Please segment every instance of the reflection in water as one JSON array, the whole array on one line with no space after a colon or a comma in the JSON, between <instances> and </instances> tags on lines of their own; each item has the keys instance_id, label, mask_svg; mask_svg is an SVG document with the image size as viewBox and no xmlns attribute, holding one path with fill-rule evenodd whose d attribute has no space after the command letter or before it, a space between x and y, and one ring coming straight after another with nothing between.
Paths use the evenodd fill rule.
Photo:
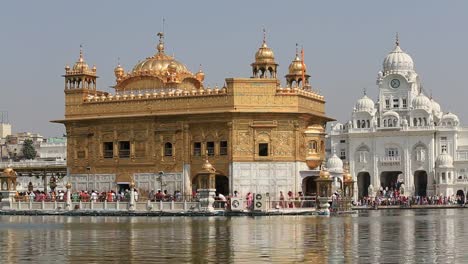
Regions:
<instances>
[{"instance_id":1,"label":"reflection in water","mask_svg":"<svg viewBox=\"0 0 468 264\"><path fill-rule=\"evenodd\" d=\"M468 262L468 254L464 241L468 234L468 225L462 220L468 217L468 210L458 209L437 210L398 210L361 212L359 216L325 217L300 216L248 217L234 217L230 218L218 217L170 217L154 218L132 217L75 217L53 216L0 216L0 263L61 261L90 263L108 261L138 263L144 260L155 262L192 262L196 263L213 262L239 263L248 261L258 263L280 262L347 263L427 263Z\"/></svg>"}]
</instances>

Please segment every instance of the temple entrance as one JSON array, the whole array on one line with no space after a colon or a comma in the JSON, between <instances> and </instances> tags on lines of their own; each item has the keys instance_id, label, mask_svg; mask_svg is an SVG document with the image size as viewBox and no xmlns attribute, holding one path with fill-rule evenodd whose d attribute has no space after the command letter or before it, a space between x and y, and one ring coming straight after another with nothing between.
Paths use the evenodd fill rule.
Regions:
<instances>
[{"instance_id":1,"label":"temple entrance","mask_svg":"<svg viewBox=\"0 0 468 264\"><path fill-rule=\"evenodd\" d=\"M370 179L370 174L367 172L361 172L357 174L358 192L358 198L366 197L369 195L368 192L368 188L371 182Z\"/></svg>"},{"instance_id":2,"label":"temple entrance","mask_svg":"<svg viewBox=\"0 0 468 264\"><path fill-rule=\"evenodd\" d=\"M465 202L465 195L463 190L458 190L456 193L456 197L458 205L459 204L464 204Z\"/></svg>"},{"instance_id":3,"label":"temple entrance","mask_svg":"<svg viewBox=\"0 0 468 264\"><path fill-rule=\"evenodd\" d=\"M427 194L427 185L428 179L426 171L417 171L414 173L414 177L415 195L417 196L421 196L425 197Z\"/></svg>"},{"instance_id":4,"label":"temple entrance","mask_svg":"<svg viewBox=\"0 0 468 264\"><path fill-rule=\"evenodd\" d=\"M216 175L215 181L216 189L217 192L222 194L226 196L229 195L229 180L227 176L221 175Z\"/></svg>"},{"instance_id":5,"label":"temple entrance","mask_svg":"<svg viewBox=\"0 0 468 264\"><path fill-rule=\"evenodd\" d=\"M317 194L317 187L315 179L319 178L317 177L319 176L307 176L309 177L305 177L302 182L302 189L305 196L316 196Z\"/></svg>"},{"instance_id":6,"label":"temple entrance","mask_svg":"<svg viewBox=\"0 0 468 264\"><path fill-rule=\"evenodd\" d=\"M380 177L381 187L383 187L385 189L388 187L389 190L393 189L393 190L397 189L398 176L403 173L400 171L385 171L381 173Z\"/></svg>"}]
</instances>

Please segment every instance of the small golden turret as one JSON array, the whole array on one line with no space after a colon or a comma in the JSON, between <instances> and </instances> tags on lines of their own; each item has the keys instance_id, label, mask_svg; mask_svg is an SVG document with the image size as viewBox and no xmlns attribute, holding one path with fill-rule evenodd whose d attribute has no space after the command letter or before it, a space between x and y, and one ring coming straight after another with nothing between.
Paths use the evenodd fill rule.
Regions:
<instances>
[{"instance_id":1,"label":"small golden turret","mask_svg":"<svg viewBox=\"0 0 468 264\"><path fill-rule=\"evenodd\" d=\"M199 70L196 74L196 79L201 82L203 82L205 78L205 73L202 71L201 64Z\"/></svg>"}]
</instances>

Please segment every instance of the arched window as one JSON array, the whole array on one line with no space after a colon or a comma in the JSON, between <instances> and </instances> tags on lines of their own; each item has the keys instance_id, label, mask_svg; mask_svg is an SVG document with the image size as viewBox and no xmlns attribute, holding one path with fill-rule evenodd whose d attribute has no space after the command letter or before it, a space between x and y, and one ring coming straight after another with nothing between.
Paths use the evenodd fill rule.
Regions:
<instances>
[{"instance_id":1,"label":"arched window","mask_svg":"<svg viewBox=\"0 0 468 264\"><path fill-rule=\"evenodd\" d=\"M361 124L360 120L357 120L357 128L361 128Z\"/></svg>"},{"instance_id":2,"label":"arched window","mask_svg":"<svg viewBox=\"0 0 468 264\"><path fill-rule=\"evenodd\" d=\"M370 120L367 120L367 128L370 128Z\"/></svg>"},{"instance_id":3,"label":"arched window","mask_svg":"<svg viewBox=\"0 0 468 264\"><path fill-rule=\"evenodd\" d=\"M387 121L388 120L384 119L384 127L387 127Z\"/></svg>"},{"instance_id":4,"label":"arched window","mask_svg":"<svg viewBox=\"0 0 468 264\"><path fill-rule=\"evenodd\" d=\"M313 152L314 153L318 152L317 151L317 142L315 141L309 141L309 150Z\"/></svg>"},{"instance_id":5,"label":"arched window","mask_svg":"<svg viewBox=\"0 0 468 264\"><path fill-rule=\"evenodd\" d=\"M166 144L165 142L164 149L164 156L173 156L173 147L172 143L168 142Z\"/></svg>"}]
</instances>

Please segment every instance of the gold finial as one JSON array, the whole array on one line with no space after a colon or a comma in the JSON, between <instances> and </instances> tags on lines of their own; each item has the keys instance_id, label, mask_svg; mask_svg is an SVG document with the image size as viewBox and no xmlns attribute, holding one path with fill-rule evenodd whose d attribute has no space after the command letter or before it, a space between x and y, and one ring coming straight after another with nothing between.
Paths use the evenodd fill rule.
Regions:
<instances>
[{"instance_id":1,"label":"gold finial","mask_svg":"<svg viewBox=\"0 0 468 264\"><path fill-rule=\"evenodd\" d=\"M397 31L396 34L396 43L395 41L396 46L399 46L400 42L399 44L399 35Z\"/></svg>"},{"instance_id":2,"label":"gold finial","mask_svg":"<svg viewBox=\"0 0 468 264\"><path fill-rule=\"evenodd\" d=\"M296 43L296 57L298 57L298 43Z\"/></svg>"},{"instance_id":3,"label":"gold finial","mask_svg":"<svg viewBox=\"0 0 468 264\"><path fill-rule=\"evenodd\" d=\"M156 34L159 38L159 44L157 45L157 49L159 53L164 53L164 32L160 32Z\"/></svg>"},{"instance_id":4,"label":"gold finial","mask_svg":"<svg viewBox=\"0 0 468 264\"><path fill-rule=\"evenodd\" d=\"M121 67L120 62L120 57L116 58L118 59L118 67Z\"/></svg>"},{"instance_id":5,"label":"gold finial","mask_svg":"<svg viewBox=\"0 0 468 264\"><path fill-rule=\"evenodd\" d=\"M265 45L266 41L266 30L264 26L263 31L263 42Z\"/></svg>"},{"instance_id":6,"label":"gold finial","mask_svg":"<svg viewBox=\"0 0 468 264\"><path fill-rule=\"evenodd\" d=\"M83 51L82 46L84 45L80 44L80 51L79 58L79 62L83 62L84 58L83 60Z\"/></svg>"}]
</instances>

